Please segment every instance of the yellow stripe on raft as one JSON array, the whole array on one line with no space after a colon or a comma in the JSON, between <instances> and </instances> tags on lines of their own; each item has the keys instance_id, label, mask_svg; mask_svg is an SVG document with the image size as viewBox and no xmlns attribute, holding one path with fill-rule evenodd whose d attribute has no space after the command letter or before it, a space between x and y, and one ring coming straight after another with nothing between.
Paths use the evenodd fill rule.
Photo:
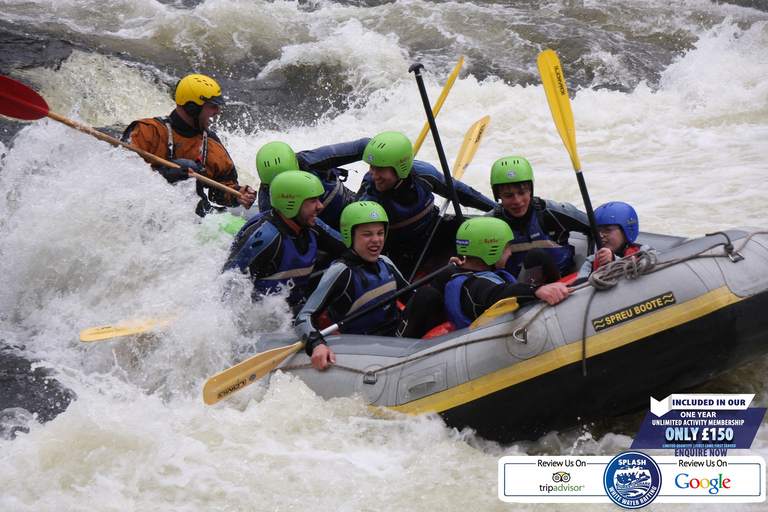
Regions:
<instances>
[{"instance_id":1,"label":"yellow stripe on raft","mask_svg":"<svg viewBox=\"0 0 768 512\"><path fill-rule=\"evenodd\" d=\"M582 343L573 342L565 346L438 393L398 406L389 407L389 409L405 413L440 412L454 408L581 360L582 356ZM663 331L687 323L744 299L729 292L727 285L697 298L677 304L617 326L586 339L587 357L592 357L632 343Z\"/></svg>"}]
</instances>

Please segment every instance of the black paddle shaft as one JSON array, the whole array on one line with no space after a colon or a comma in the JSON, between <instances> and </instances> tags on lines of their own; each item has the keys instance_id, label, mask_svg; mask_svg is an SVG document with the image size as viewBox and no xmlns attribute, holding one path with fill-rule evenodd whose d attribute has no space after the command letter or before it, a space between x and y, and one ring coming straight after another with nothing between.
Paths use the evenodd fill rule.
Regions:
<instances>
[{"instance_id":1,"label":"black paddle shaft","mask_svg":"<svg viewBox=\"0 0 768 512\"><path fill-rule=\"evenodd\" d=\"M409 72L414 72L430 128L446 181L449 188L452 202L454 206L456 217L463 222L463 216L461 212L460 205L456 191L441 142L432 110L425 86L421 74L421 70L424 66L418 62L410 66Z\"/></svg>"},{"instance_id":2,"label":"black paddle shaft","mask_svg":"<svg viewBox=\"0 0 768 512\"><path fill-rule=\"evenodd\" d=\"M446 266L393 293L387 296L381 300L347 316L335 324L337 328L347 323L362 317L381 306L394 301L403 295L431 281L448 268L455 268L455 264L451 263Z\"/></svg>"}]
</instances>

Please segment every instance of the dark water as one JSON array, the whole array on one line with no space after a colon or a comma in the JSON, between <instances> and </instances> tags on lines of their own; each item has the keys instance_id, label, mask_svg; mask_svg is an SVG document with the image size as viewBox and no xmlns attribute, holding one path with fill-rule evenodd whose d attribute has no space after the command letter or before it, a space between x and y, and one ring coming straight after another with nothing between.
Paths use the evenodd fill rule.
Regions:
<instances>
[{"instance_id":1,"label":"dark water","mask_svg":"<svg viewBox=\"0 0 768 512\"><path fill-rule=\"evenodd\" d=\"M321 40L324 34L316 15L334 8L347 8L349 18L355 17L366 30L396 34L408 61L424 63L428 71L445 77L461 54L468 59L461 76L471 74L479 80L500 79L511 85L539 84L535 56L544 48L553 48L561 57L572 94L580 88L632 91L640 82L657 89L662 71L675 59L694 46L700 34L730 16L743 28L768 13L768 0L735 0L713 3L699 2L696 7L676 7L674 2L665 4L609 2L591 8L578 1L548 2L530 0L513 2L493 1L465 2L297 2L295 20L284 23L285 37L265 36L259 26L239 27L250 48L234 58L230 41L213 37L214 27L191 24L198 34L174 34L174 26L165 26L137 39L116 34L120 24L99 19L80 24L82 12L72 8L38 23L31 11L25 21L25 6L13 6L14 22L0 15L0 73L16 78L24 70L39 68L57 69L75 50L116 58L142 70L144 77L171 91L179 78L192 71L214 76L232 102L222 116L231 126L249 131L312 123L365 105L370 89L350 85L350 74L357 72L338 59L315 59L310 62L288 62L264 78L258 75L271 60L279 59L292 34L305 41ZM207 3L186 0L160 2L170 12L182 17L199 9ZM3 119L0 140L7 143L22 124ZM257 17L272 15L274 4L255 2L247 7ZM124 126L100 126L114 135ZM393 74L402 80L404 69ZM368 62L372 67L381 64L373 59ZM121 94L119 82L113 94ZM83 29L72 30L73 22ZM470 37L459 37L463 31Z\"/></svg>"}]
</instances>

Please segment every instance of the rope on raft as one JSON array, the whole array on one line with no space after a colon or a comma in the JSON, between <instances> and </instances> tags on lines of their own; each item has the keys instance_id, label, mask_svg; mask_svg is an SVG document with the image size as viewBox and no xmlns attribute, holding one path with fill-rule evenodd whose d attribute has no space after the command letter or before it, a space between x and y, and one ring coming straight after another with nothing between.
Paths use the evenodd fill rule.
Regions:
<instances>
[{"instance_id":1,"label":"rope on raft","mask_svg":"<svg viewBox=\"0 0 768 512\"><path fill-rule=\"evenodd\" d=\"M573 291L589 287L593 289L586 305L582 333L582 362L583 376L586 377L586 335L588 312L596 292L610 289L616 285L621 277L628 279L637 279L642 275L654 273L683 262L699 258L708 258L729 257L734 263L744 259L740 253L753 236L760 234L768 234L768 231L758 231L749 234L739 248L735 250L727 234L722 232L713 233L706 236L721 235L726 237L727 243L717 243L694 254L659 263L657 251L641 251L617 260L603 266L591 273L587 282L573 288ZM460 342L373 370L363 370L336 364L331 367L364 374L364 383L376 383L376 374L414 361L465 345L507 337L506 333ZM523 326L512 333L512 337L522 342L527 342L516 335L517 331L525 331L549 304L543 303L538 311ZM307 364L280 367L279 370L287 370L311 367L313 365ZM720 246L723 246L723 253L713 254L702 254Z\"/></svg>"}]
</instances>

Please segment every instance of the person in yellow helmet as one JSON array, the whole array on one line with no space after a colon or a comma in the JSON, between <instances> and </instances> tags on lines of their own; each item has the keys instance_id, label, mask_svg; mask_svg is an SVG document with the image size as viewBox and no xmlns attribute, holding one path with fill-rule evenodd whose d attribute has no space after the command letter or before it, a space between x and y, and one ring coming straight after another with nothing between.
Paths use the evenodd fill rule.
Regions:
<instances>
[{"instance_id":1,"label":"person in yellow helmet","mask_svg":"<svg viewBox=\"0 0 768 512\"><path fill-rule=\"evenodd\" d=\"M234 163L217 135L210 128L212 118L220 114L225 102L218 84L208 76L193 74L183 78L177 83L175 91L176 108L167 117L145 118L132 122L124 132L122 139L133 146L178 164L181 168L176 168L153 165L153 169L159 173L170 183L194 177L195 171L242 193L240 197L227 193L215 188L208 188L207 195L202 182L197 181L197 191L201 198L196 211L201 217L214 208L211 203L230 207L241 206L249 209L257 196L250 186L239 185L237 172Z\"/></svg>"}]
</instances>

